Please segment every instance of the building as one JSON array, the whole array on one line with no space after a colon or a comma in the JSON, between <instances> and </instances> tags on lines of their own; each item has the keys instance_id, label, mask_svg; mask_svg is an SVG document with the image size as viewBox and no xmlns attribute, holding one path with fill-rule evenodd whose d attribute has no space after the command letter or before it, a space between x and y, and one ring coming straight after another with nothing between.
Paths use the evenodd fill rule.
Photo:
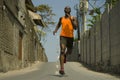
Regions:
<instances>
[{"instance_id":1,"label":"building","mask_svg":"<svg viewBox=\"0 0 120 80\"><path fill-rule=\"evenodd\" d=\"M35 29L36 26L39 25L44 26L44 25L39 15L35 13L34 5L33 5L31 0L0 0L0 71L7 72L5 71L11 70L23 68L28 66L36 61L47 61L47 57L45 53L44 49L39 40L39 38ZM38 18L33 17L30 13L30 12L35 14L37 17Z\"/></svg>"}]
</instances>

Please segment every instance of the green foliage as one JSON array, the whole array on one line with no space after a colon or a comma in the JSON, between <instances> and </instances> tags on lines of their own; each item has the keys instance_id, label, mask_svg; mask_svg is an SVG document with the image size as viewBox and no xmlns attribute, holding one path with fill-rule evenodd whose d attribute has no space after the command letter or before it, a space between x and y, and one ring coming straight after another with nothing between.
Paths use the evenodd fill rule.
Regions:
<instances>
[{"instance_id":1,"label":"green foliage","mask_svg":"<svg viewBox=\"0 0 120 80\"><path fill-rule=\"evenodd\" d=\"M111 5L113 6L120 0L106 0L106 4L107 3Z\"/></svg>"},{"instance_id":2,"label":"green foliage","mask_svg":"<svg viewBox=\"0 0 120 80\"><path fill-rule=\"evenodd\" d=\"M43 21L47 27L46 26L43 31L43 27L42 29L37 29L37 32L40 39L41 41L41 37L44 39L42 39L44 42L47 35L47 32L50 32L50 30L49 29L51 25L52 27L55 23L54 19L53 21L53 16L55 16L55 15L52 10L52 6L51 8L50 6L46 4L42 4L40 5L35 7L35 10L39 13L42 18ZM47 30L47 31L46 32L46 30ZM49 30L49 31L48 31L48 30Z\"/></svg>"},{"instance_id":3,"label":"green foliage","mask_svg":"<svg viewBox=\"0 0 120 80\"><path fill-rule=\"evenodd\" d=\"M54 17L55 15L52 10L52 6L51 8L50 6L46 4L42 4L38 6L36 6L36 10L39 12L42 17L43 20L47 26L52 25L56 24L55 23L53 19L52 20L53 15Z\"/></svg>"},{"instance_id":4,"label":"green foliage","mask_svg":"<svg viewBox=\"0 0 120 80\"><path fill-rule=\"evenodd\" d=\"M74 38L74 42L78 41L78 38Z\"/></svg>"},{"instance_id":5,"label":"green foliage","mask_svg":"<svg viewBox=\"0 0 120 80\"><path fill-rule=\"evenodd\" d=\"M88 24L86 25L92 28L94 25L92 24Z\"/></svg>"},{"instance_id":6,"label":"green foliage","mask_svg":"<svg viewBox=\"0 0 120 80\"><path fill-rule=\"evenodd\" d=\"M38 30L38 34L42 36L42 37L46 36L46 33L42 30Z\"/></svg>"},{"instance_id":7,"label":"green foliage","mask_svg":"<svg viewBox=\"0 0 120 80\"><path fill-rule=\"evenodd\" d=\"M89 24L86 25L92 28L94 25L96 20L96 16L90 16L93 18L89 19L88 20Z\"/></svg>"},{"instance_id":8,"label":"green foliage","mask_svg":"<svg viewBox=\"0 0 120 80\"><path fill-rule=\"evenodd\" d=\"M47 5L42 4L36 7L37 11L40 11L42 13L43 12L47 12L48 14L49 10L52 10L50 9L52 8Z\"/></svg>"},{"instance_id":9,"label":"green foliage","mask_svg":"<svg viewBox=\"0 0 120 80\"><path fill-rule=\"evenodd\" d=\"M100 15L101 13L100 8L95 8L94 10L96 14Z\"/></svg>"},{"instance_id":10,"label":"green foliage","mask_svg":"<svg viewBox=\"0 0 120 80\"><path fill-rule=\"evenodd\" d=\"M100 8L94 8L94 9L90 11L93 11L89 13L93 15L90 16L93 18L89 19L88 20L89 24L87 24L87 26L92 27L93 27L97 19L95 18L101 14Z\"/></svg>"},{"instance_id":11,"label":"green foliage","mask_svg":"<svg viewBox=\"0 0 120 80\"><path fill-rule=\"evenodd\" d=\"M88 19L88 22L91 22L89 23L94 24L95 20L92 16L92 19Z\"/></svg>"}]
</instances>

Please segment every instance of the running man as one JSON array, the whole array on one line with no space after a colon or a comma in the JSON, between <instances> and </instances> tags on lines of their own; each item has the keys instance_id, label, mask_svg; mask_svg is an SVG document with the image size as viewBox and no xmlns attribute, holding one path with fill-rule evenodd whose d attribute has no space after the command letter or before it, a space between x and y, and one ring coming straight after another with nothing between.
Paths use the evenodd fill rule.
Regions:
<instances>
[{"instance_id":1,"label":"running man","mask_svg":"<svg viewBox=\"0 0 120 80\"><path fill-rule=\"evenodd\" d=\"M68 6L67 6L64 8L65 16L59 18L59 21L54 31L53 30L53 34L54 36L56 32L57 32L61 25L62 25L61 29L60 38L60 59L59 57L60 61L60 68L59 73L61 74L65 74L64 69L64 63L66 63L66 57L67 55L72 53L73 44L74 36L74 28L76 31L77 25L78 27L77 20L74 16L71 16L70 11L71 13L71 8Z\"/></svg>"}]
</instances>

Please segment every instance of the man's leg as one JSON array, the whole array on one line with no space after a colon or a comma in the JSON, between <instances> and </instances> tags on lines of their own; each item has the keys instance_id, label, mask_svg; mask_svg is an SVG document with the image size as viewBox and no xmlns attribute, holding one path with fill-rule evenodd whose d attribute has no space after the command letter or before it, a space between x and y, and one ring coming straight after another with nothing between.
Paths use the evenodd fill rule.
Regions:
<instances>
[{"instance_id":1,"label":"man's leg","mask_svg":"<svg viewBox=\"0 0 120 80\"><path fill-rule=\"evenodd\" d=\"M61 44L60 47L61 47L60 60L60 65L61 69L60 70L64 71L64 62L65 56L64 58L65 52L65 50L66 48L64 44Z\"/></svg>"},{"instance_id":2,"label":"man's leg","mask_svg":"<svg viewBox=\"0 0 120 80\"><path fill-rule=\"evenodd\" d=\"M64 58L66 47L66 37L64 37L60 36L60 74L64 74L64 62L65 56Z\"/></svg>"},{"instance_id":3,"label":"man's leg","mask_svg":"<svg viewBox=\"0 0 120 80\"><path fill-rule=\"evenodd\" d=\"M73 45L73 38L68 38L67 41L67 48L66 57L72 53Z\"/></svg>"},{"instance_id":4,"label":"man's leg","mask_svg":"<svg viewBox=\"0 0 120 80\"><path fill-rule=\"evenodd\" d=\"M72 51L72 48L68 48L66 53L66 57L71 55Z\"/></svg>"},{"instance_id":5,"label":"man's leg","mask_svg":"<svg viewBox=\"0 0 120 80\"><path fill-rule=\"evenodd\" d=\"M72 48L67 48L67 50L66 55L70 55L72 52Z\"/></svg>"}]
</instances>

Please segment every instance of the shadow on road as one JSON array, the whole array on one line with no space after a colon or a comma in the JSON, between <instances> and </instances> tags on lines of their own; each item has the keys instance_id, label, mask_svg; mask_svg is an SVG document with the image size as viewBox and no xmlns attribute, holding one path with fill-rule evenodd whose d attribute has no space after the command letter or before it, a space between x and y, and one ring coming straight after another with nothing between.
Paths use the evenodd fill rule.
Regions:
<instances>
[{"instance_id":1,"label":"shadow on road","mask_svg":"<svg viewBox=\"0 0 120 80\"><path fill-rule=\"evenodd\" d=\"M83 66L87 68L89 70L96 72L109 74L109 75L117 77L115 78L120 78L120 77L119 73L115 73L103 70L104 69L99 69L95 67L97 66L93 66L80 62L82 65ZM81 67L81 66L80 65L80 67Z\"/></svg>"},{"instance_id":2,"label":"shadow on road","mask_svg":"<svg viewBox=\"0 0 120 80\"><path fill-rule=\"evenodd\" d=\"M51 75L49 76L61 77L68 77L68 75L61 75L57 74L55 75Z\"/></svg>"}]
</instances>

